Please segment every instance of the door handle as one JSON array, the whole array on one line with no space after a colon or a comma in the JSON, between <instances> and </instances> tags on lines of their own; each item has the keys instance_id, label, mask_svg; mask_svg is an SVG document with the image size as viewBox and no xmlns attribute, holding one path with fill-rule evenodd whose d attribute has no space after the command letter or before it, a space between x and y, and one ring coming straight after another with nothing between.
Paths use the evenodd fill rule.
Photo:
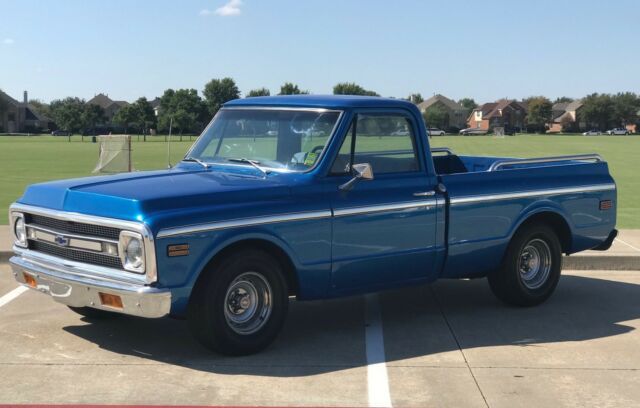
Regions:
<instances>
[{"instance_id":1,"label":"door handle","mask_svg":"<svg viewBox=\"0 0 640 408\"><path fill-rule=\"evenodd\" d=\"M418 197L427 197L434 196L436 192L433 190L430 191L418 192L413 193L413 196Z\"/></svg>"}]
</instances>

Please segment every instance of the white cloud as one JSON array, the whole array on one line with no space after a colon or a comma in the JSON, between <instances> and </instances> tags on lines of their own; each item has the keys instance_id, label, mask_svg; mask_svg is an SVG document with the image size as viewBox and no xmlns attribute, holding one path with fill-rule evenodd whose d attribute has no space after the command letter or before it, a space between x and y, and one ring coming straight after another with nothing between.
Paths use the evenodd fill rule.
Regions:
<instances>
[{"instance_id":1,"label":"white cloud","mask_svg":"<svg viewBox=\"0 0 640 408\"><path fill-rule=\"evenodd\" d=\"M5 38L2 42L4 43L2 44L8 45L12 45L16 42L11 38Z\"/></svg>"},{"instance_id":2,"label":"white cloud","mask_svg":"<svg viewBox=\"0 0 640 408\"><path fill-rule=\"evenodd\" d=\"M225 5L216 9L215 12L217 15L224 16L233 16L240 15L241 11L240 7L243 3L242 0L229 0Z\"/></svg>"},{"instance_id":3,"label":"white cloud","mask_svg":"<svg viewBox=\"0 0 640 408\"><path fill-rule=\"evenodd\" d=\"M199 13L200 16L208 16L212 14L212 11L207 9L202 9Z\"/></svg>"}]
</instances>

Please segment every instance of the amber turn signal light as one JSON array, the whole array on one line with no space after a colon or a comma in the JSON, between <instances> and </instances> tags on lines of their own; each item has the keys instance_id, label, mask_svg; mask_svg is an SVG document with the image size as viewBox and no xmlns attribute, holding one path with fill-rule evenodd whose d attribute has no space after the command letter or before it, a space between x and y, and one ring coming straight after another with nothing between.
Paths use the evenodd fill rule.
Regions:
<instances>
[{"instance_id":1,"label":"amber turn signal light","mask_svg":"<svg viewBox=\"0 0 640 408\"><path fill-rule=\"evenodd\" d=\"M123 306L121 297L116 295L99 292L99 294L100 300L102 305L120 309L123 309Z\"/></svg>"},{"instance_id":2,"label":"amber turn signal light","mask_svg":"<svg viewBox=\"0 0 640 408\"><path fill-rule=\"evenodd\" d=\"M602 210L608 210L612 208L613 206L612 200L602 200L601 202L600 200L599 209Z\"/></svg>"},{"instance_id":3,"label":"amber turn signal light","mask_svg":"<svg viewBox=\"0 0 640 408\"><path fill-rule=\"evenodd\" d=\"M35 279L33 276L26 273L23 273L23 277L27 285L32 288L36 288L37 286L37 284Z\"/></svg>"}]
</instances>

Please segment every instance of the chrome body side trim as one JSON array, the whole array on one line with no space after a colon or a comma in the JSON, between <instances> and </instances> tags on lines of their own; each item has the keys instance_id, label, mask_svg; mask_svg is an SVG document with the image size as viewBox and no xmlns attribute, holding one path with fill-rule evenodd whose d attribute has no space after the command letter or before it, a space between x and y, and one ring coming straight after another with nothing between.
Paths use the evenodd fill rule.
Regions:
<instances>
[{"instance_id":1,"label":"chrome body side trim","mask_svg":"<svg viewBox=\"0 0 640 408\"><path fill-rule=\"evenodd\" d=\"M403 210L425 208L429 209L431 207L436 205L436 199L426 200L404 202L400 203L377 205L346 208L338 209L334 210L334 217L338 217L356 215L376 213Z\"/></svg>"},{"instance_id":2,"label":"chrome body side trim","mask_svg":"<svg viewBox=\"0 0 640 408\"><path fill-rule=\"evenodd\" d=\"M532 164L537 164L570 161L589 161L602 162L603 160L600 155L594 153L592 154L573 155L549 157L519 159L510 159L498 160L491 164L487 171L495 171L505 166L511 165Z\"/></svg>"},{"instance_id":3,"label":"chrome body side trim","mask_svg":"<svg viewBox=\"0 0 640 408\"><path fill-rule=\"evenodd\" d=\"M150 318L157 318L169 314L171 307L171 295L170 291L147 286L100 278L95 276L79 275L77 271L63 265L37 261L21 256L15 256L9 259L15 279L23 285L49 295L56 301L74 307L88 307L126 314ZM112 294L120 296L123 305L122 309L110 307L102 304L100 293ZM30 286L26 281L25 274L35 281L35 287Z\"/></svg>"},{"instance_id":4,"label":"chrome body side trim","mask_svg":"<svg viewBox=\"0 0 640 408\"><path fill-rule=\"evenodd\" d=\"M157 239L183 235L212 231L250 226L254 226L285 222L301 221L317 219L330 218L332 214L328 209L324 211L319 211L295 213L238 219L186 226L169 228L161 230L157 235Z\"/></svg>"},{"instance_id":5,"label":"chrome body side trim","mask_svg":"<svg viewBox=\"0 0 640 408\"><path fill-rule=\"evenodd\" d=\"M23 212L32 214L36 214L61 220L117 228L137 232L142 235L144 244L145 258L145 264L146 268L144 274L138 274L124 270L119 270L107 268L103 268L94 265L82 264L82 269L89 271L93 271L97 268L108 269L111 274L115 274L125 280L132 277L129 275L137 275L137 278L142 278L147 283L152 283L157 281L157 271L155 241L154 237L149 227L145 224L141 222L135 222L70 212L60 211L16 203L10 206L10 212ZM74 262L65 259L57 258L66 264ZM16 252L17 247L14 245L14 252ZM28 251L33 255L34 251ZM62 234L66 236L69 234Z\"/></svg>"},{"instance_id":6,"label":"chrome body side trim","mask_svg":"<svg viewBox=\"0 0 640 408\"><path fill-rule=\"evenodd\" d=\"M599 185L595 185L576 187L572 187L552 189L536 190L513 193L491 194L486 195L470 196L452 197L450 201L452 205L461 204L513 199L551 195L567 194L588 192L607 191L615 190L616 188L615 184L603 184Z\"/></svg>"},{"instance_id":7,"label":"chrome body side trim","mask_svg":"<svg viewBox=\"0 0 640 408\"><path fill-rule=\"evenodd\" d=\"M177 236L234 228L264 225L285 222L291 222L329 218L361 214L375 213L418 208L429 208L436 205L436 199L427 200L413 201L390 204L367 206L363 206L340 209L332 211L328 210L299 213L282 214L278 215L238 219L186 226L169 228L161 230L157 235L157 239Z\"/></svg>"},{"instance_id":8,"label":"chrome body side trim","mask_svg":"<svg viewBox=\"0 0 640 408\"><path fill-rule=\"evenodd\" d=\"M252 106L248 105L244 105L240 106L228 105L230 106L224 106L219 110L272 110L305 111L315 112L322 113L331 112L340 113L344 111L340 109L321 108L307 107L299 107L283 105L273 105L269 106L263 105L256 105Z\"/></svg>"}]
</instances>

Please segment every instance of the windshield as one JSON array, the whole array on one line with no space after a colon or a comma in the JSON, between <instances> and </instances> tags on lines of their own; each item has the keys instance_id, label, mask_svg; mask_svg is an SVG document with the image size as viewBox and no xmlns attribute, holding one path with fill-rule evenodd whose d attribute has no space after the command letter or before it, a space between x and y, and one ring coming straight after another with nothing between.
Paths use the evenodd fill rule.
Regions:
<instances>
[{"instance_id":1,"label":"windshield","mask_svg":"<svg viewBox=\"0 0 640 408\"><path fill-rule=\"evenodd\" d=\"M257 109L224 109L219 112L188 154L187 160L198 160L205 163L231 163L278 170L297 171L305 171L314 166L328 141L338 120L340 112L334 111L327 111L275 109Z\"/></svg>"}]
</instances>

